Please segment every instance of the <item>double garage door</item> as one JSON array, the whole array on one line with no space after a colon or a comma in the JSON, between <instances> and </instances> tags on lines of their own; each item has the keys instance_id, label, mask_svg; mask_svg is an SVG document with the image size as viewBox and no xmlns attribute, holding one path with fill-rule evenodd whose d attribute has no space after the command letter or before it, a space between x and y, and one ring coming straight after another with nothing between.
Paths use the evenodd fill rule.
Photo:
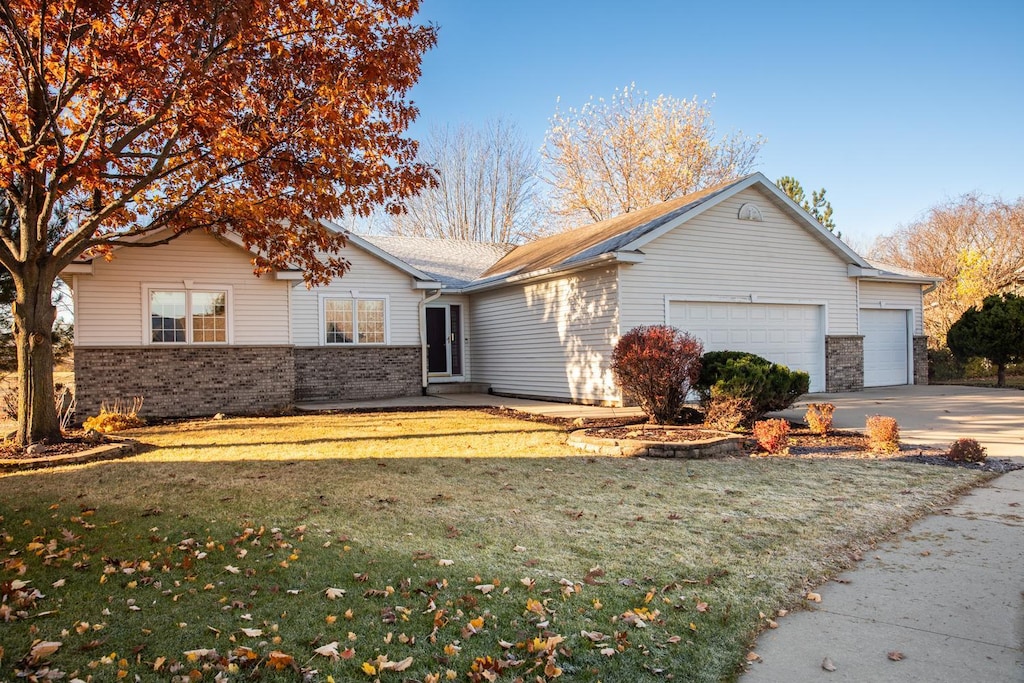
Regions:
<instances>
[{"instance_id":1,"label":"double garage door","mask_svg":"<svg viewBox=\"0 0 1024 683\"><path fill-rule=\"evenodd\" d=\"M807 371L810 376L810 392L825 391L825 376L823 307L815 305L693 302L671 302L669 312L670 324L697 337L703 342L705 351L744 351L754 353L776 363L786 365L789 369Z\"/></svg>"}]
</instances>

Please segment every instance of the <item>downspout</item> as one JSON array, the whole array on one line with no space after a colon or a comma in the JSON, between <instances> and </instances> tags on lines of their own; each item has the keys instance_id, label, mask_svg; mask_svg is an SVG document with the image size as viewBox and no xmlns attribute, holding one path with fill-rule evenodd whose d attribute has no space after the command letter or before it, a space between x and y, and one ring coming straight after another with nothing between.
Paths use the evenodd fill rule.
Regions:
<instances>
[{"instance_id":1,"label":"downspout","mask_svg":"<svg viewBox=\"0 0 1024 683\"><path fill-rule=\"evenodd\" d=\"M421 345L421 390L423 395L426 395L428 381L427 337L425 311L427 305L441 296L442 292L439 288L432 294L422 299L419 305L419 326Z\"/></svg>"}]
</instances>

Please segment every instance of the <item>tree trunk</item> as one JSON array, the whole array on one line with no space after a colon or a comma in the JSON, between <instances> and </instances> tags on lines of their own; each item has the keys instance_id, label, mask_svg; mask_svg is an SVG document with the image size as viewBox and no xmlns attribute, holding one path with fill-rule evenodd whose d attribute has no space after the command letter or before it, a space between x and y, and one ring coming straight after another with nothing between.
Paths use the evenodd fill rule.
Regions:
<instances>
[{"instance_id":1,"label":"tree trunk","mask_svg":"<svg viewBox=\"0 0 1024 683\"><path fill-rule=\"evenodd\" d=\"M997 380L996 387L1000 388L1004 388L1005 386L1006 367L1004 363L997 363Z\"/></svg>"},{"instance_id":2,"label":"tree trunk","mask_svg":"<svg viewBox=\"0 0 1024 683\"><path fill-rule=\"evenodd\" d=\"M13 309L14 335L17 348L19 392L17 443L22 446L44 441L52 443L62 440L62 436L54 399L52 330L56 315L56 309L51 300L53 280L35 273L22 277L18 287L18 294Z\"/></svg>"}]
</instances>

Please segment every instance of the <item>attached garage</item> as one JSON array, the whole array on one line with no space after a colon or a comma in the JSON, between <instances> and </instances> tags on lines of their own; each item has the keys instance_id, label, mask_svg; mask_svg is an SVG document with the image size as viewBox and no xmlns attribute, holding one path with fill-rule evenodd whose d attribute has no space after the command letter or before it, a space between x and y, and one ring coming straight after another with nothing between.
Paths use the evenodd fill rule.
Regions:
<instances>
[{"instance_id":1,"label":"attached garage","mask_svg":"<svg viewBox=\"0 0 1024 683\"><path fill-rule=\"evenodd\" d=\"M864 387L904 385L912 383L913 379L911 372L911 343L909 316L909 310L893 309L862 309L860 313L861 333L863 337L864 365Z\"/></svg>"},{"instance_id":2,"label":"attached garage","mask_svg":"<svg viewBox=\"0 0 1024 683\"><path fill-rule=\"evenodd\" d=\"M670 303L669 324L692 334L703 342L705 351L743 351L753 353L794 370L809 372L811 392L825 391L825 350L823 316L824 306L805 304L674 301Z\"/></svg>"}]
</instances>

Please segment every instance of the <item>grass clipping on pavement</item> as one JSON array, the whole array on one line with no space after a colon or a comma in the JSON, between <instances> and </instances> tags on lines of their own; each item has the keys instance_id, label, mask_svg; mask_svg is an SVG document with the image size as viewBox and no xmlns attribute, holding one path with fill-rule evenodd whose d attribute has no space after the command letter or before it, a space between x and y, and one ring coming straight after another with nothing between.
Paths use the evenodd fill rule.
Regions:
<instances>
[{"instance_id":1,"label":"grass clipping on pavement","mask_svg":"<svg viewBox=\"0 0 1024 683\"><path fill-rule=\"evenodd\" d=\"M975 471L882 461L742 458L699 461L598 458L572 453L560 428L466 410L214 420L150 427L131 434L153 447L133 459L0 477L0 621L0 678L61 672L70 680L202 680L331 681L655 680L718 681L737 674L753 637L781 607L793 608L807 587L849 563L851 555L984 478Z\"/></svg>"}]
</instances>

